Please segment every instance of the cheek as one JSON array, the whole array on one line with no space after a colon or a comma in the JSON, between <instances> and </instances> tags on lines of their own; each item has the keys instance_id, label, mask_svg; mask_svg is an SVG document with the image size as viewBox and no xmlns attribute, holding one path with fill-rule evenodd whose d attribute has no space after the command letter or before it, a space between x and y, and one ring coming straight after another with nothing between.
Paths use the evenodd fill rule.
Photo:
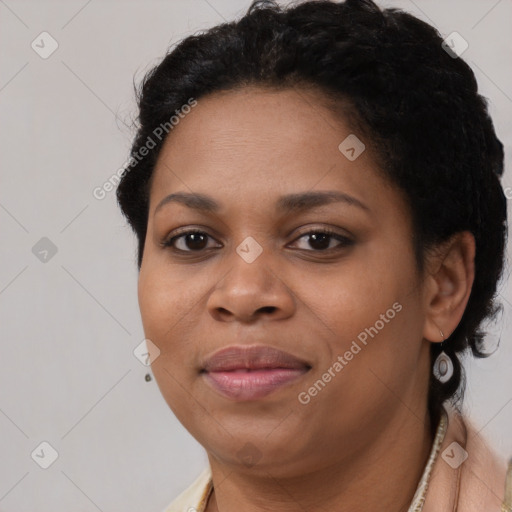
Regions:
<instances>
[{"instance_id":1,"label":"cheek","mask_svg":"<svg viewBox=\"0 0 512 512\"><path fill-rule=\"evenodd\" d=\"M303 297L310 297L306 310L311 319L317 321L322 346L320 350L322 361L318 370L322 374L335 362L338 356L347 354L347 364L343 369L343 374L352 381L359 381L361 391L371 388L368 378L377 379L368 371L372 370L386 382L399 381L412 372L417 363L421 342L421 304L417 290L419 285L412 260L396 254L386 257L386 251L367 251L367 257L354 258L334 276L319 281L317 276L304 282Z\"/></svg>"},{"instance_id":2,"label":"cheek","mask_svg":"<svg viewBox=\"0 0 512 512\"><path fill-rule=\"evenodd\" d=\"M411 286L411 279L407 277L406 268L401 273L388 266L386 271L361 259L341 270L335 275L327 275L320 283L317 278L307 281L303 292L305 297L309 296L310 310L321 318L336 333L343 334L343 338L355 336L362 330L372 325L391 308L389 315L393 317L395 312L392 308L393 304L404 300L410 292Z\"/></svg>"},{"instance_id":3,"label":"cheek","mask_svg":"<svg viewBox=\"0 0 512 512\"><path fill-rule=\"evenodd\" d=\"M162 342L171 335L174 329L179 329L182 319L186 321L186 317L191 314L197 306L201 296L201 291L194 280L184 280L175 269L156 267L148 264L146 268L141 268L138 284L138 299L142 320L146 334L152 333Z\"/></svg>"},{"instance_id":4,"label":"cheek","mask_svg":"<svg viewBox=\"0 0 512 512\"><path fill-rule=\"evenodd\" d=\"M162 286L163 283L157 280L151 275L143 274L139 277L138 292L138 301L144 330L146 337L151 339L161 348L161 340L162 338L161 331L165 325L169 326L172 325L172 313L174 310L172 302L172 294L165 292L166 287Z\"/></svg>"},{"instance_id":5,"label":"cheek","mask_svg":"<svg viewBox=\"0 0 512 512\"><path fill-rule=\"evenodd\" d=\"M181 395L180 385L189 386L195 375L196 340L202 338L199 330L201 311L204 306L206 281L173 269L152 266L148 265L145 270L141 268L138 285L138 299L145 336L157 346L160 352L158 357L152 365L153 372L165 397Z\"/></svg>"},{"instance_id":6,"label":"cheek","mask_svg":"<svg viewBox=\"0 0 512 512\"><path fill-rule=\"evenodd\" d=\"M186 421L187 402L188 393L184 390L190 389L191 368L193 363L190 359L190 346L187 340L187 335L192 327L190 323L193 316L193 303L197 303L197 298L189 289L184 293L184 284L170 278L170 272L153 267L148 271L149 265L145 268L141 268L138 284L138 299L145 337L158 347L159 355L152 361L151 369L161 393L168 405L177 415L181 421Z\"/></svg>"}]
</instances>

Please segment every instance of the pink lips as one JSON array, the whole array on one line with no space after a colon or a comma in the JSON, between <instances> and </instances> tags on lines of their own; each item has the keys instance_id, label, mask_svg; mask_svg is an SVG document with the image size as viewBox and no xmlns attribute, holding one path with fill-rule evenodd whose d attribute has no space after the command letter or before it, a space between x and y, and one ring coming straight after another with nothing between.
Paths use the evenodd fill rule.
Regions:
<instances>
[{"instance_id":1,"label":"pink lips","mask_svg":"<svg viewBox=\"0 0 512 512\"><path fill-rule=\"evenodd\" d=\"M254 400L262 398L281 387L297 379L311 368L307 363L287 353L268 346L232 346L216 352L212 357L208 358L201 372L207 383L220 393L228 398L239 401Z\"/></svg>"}]
</instances>

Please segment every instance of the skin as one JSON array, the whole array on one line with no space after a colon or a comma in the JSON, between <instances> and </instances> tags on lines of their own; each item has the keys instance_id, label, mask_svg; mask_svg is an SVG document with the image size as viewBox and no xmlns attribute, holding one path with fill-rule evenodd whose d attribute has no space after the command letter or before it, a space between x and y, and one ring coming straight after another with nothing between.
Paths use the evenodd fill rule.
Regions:
<instances>
[{"instance_id":1,"label":"skin","mask_svg":"<svg viewBox=\"0 0 512 512\"><path fill-rule=\"evenodd\" d=\"M473 283L474 240L468 232L459 234L428 256L425 273L419 274L413 252L411 216L403 194L380 174L369 146L355 161L348 160L337 147L353 131L348 124L323 106L319 91L290 89L278 91L252 87L200 97L197 105L168 135L156 166L151 185L147 236L138 285L138 297L145 334L160 350L151 367L165 400L182 424L206 448L215 486L206 511L300 511L407 510L431 450L433 429L427 413L427 391L430 374L429 344L447 338L460 321ZM310 363L310 372L259 400L242 402L231 401L211 388L199 372L204 359L220 348L235 345L271 345ZM351 345L358 335L377 321L396 302L403 307L306 406L300 403L297 394L310 388ZM279 196L310 191L335 191L347 194L364 204L365 208L345 202L334 202L301 212L279 213L274 209ZM216 213L203 212L171 201L155 213L156 207L167 195L178 192L206 194L222 205ZM328 227L353 241L348 246L331 236L328 250L319 250L310 236ZM178 228L197 228L207 235L202 245L183 236L173 244L180 254L160 243L178 234ZM235 250L250 235L260 244L263 253L249 264ZM241 456L250 454L253 464Z\"/></svg>"}]
</instances>

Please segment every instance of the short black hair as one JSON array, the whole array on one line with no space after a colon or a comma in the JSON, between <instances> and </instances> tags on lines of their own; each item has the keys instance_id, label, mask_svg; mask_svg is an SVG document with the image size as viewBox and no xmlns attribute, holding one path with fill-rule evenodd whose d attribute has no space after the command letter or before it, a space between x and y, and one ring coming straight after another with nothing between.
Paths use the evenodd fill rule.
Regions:
<instances>
[{"instance_id":1,"label":"short black hair","mask_svg":"<svg viewBox=\"0 0 512 512\"><path fill-rule=\"evenodd\" d=\"M500 181L503 171L503 146L496 136L486 101L478 92L474 73L464 61L445 49L441 35L430 25L399 9L381 9L370 0L350 0L340 3L323 0L310 0L285 8L272 0L255 0L240 20L218 25L184 39L167 53L160 63L147 73L136 91L139 111L137 132L131 150L131 162L117 188L118 203L138 238L138 268L141 266L148 219L149 189L154 168L165 137L160 138L144 158L140 158L140 151L154 133L155 127L168 125L173 114L189 101L215 92L253 86L282 89L312 85L326 96L350 105L351 118L366 135L365 139L378 157L380 169L402 191L409 204L414 228L414 245L420 270L427 250L461 231L469 230L476 239L475 280L467 306L459 325L442 346L456 366L453 377L444 385L431 376L428 400L429 417L437 425L444 401L450 398L454 406L462 402L465 386L464 372L457 355L470 350L477 357L486 357L483 347L484 333L479 329L484 320L494 318L500 307L496 300L498 282L502 274L507 230L506 200ZM440 352L440 343L431 343L431 365Z\"/></svg>"}]
</instances>

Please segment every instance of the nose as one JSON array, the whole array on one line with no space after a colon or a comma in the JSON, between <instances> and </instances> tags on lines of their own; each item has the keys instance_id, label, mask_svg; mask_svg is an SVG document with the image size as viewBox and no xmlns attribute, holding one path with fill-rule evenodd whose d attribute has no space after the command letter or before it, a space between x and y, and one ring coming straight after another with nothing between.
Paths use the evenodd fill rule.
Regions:
<instances>
[{"instance_id":1,"label":"nose","mask_svg":"<svg viewBox=\"0 0 512 512\"><path fill-rule=\"evenodd\" d=\"M235 321L246 323L252 323L263 320L280 320L293 316L296 306L296 302L283 274L274 266L270 267L269 258L260 255L255 261L248 263L235 253L226 263L229 267L227 272L222 272L223 277L216 285L207 302L207 307L209 312L215 320L224 322Z\"/></svg>"}]
</instances>

